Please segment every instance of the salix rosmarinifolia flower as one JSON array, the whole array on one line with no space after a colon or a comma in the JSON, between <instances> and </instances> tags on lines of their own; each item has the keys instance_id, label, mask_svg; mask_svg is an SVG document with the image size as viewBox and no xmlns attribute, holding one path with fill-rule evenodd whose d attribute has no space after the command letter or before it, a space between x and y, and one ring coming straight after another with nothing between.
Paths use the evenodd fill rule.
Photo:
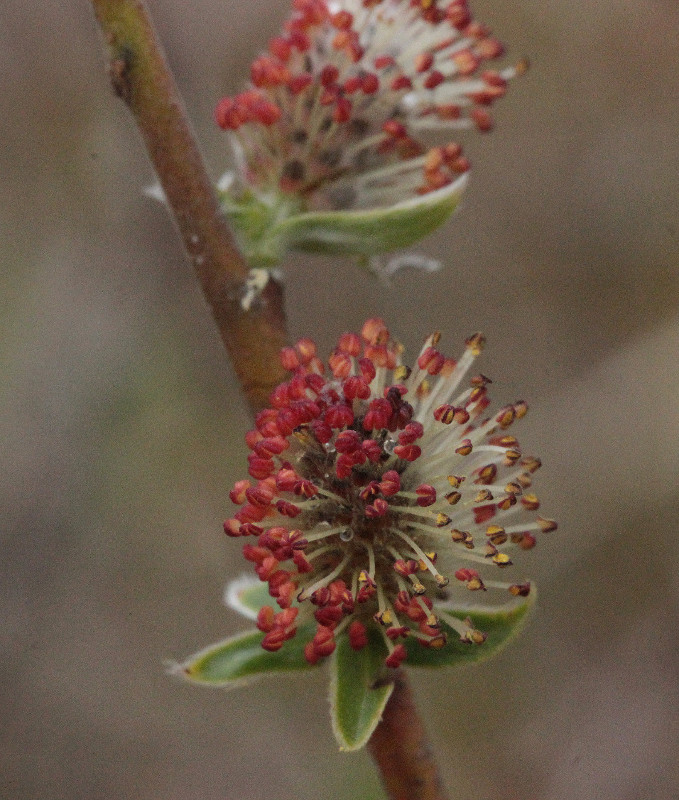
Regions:
<instances>
[{"instance_id":1,"label":"salix rosmarinifolia flower","mask_svg":"<svg viewBox=\"0 0 679 800\"><path fill-rule=\"evenodd\" d=\"M191 681L222 684L262 671L313 665L332 654L335 690L352 675L352 659L367 663L376 687L380 671L406 664L435 666L473 660L497 649L508 639L528 607L533 591L529 581L515 574L514 560L535 545L537 536L557 528L553 521L537 514L540 503L530 487L541 461L524 453L508 428L528 411L522 400L490 412L486 376L467 376L485 341L479 333L470 338L458 362L438 351L439 334L428 337L412 371L402 363L402 352L380 318L365 323L361 335L343 334L325 369L311 340L304 339L282 352L282 361L293 377L273 391L270 407L258 414L255 428L246 435L250 478L238 481L229 496L241 508L224 525L227 535L246 540L242 550L266 592L241 582L228 595L231 603L255 619L260 633L246 641L249 658L265 650L270 658L243 672L247 660L233 639L202 651L180 667ZM365 729L357 737L337 735L345 747L365 739Z\"/></svg>"},{"instance_id":2,"label":"salix rosmarinifolia flower","mask_svg":"<svg viewBox=\"0 0 679 800\"><path fill-rule=\"evenodd\" d=\"M252 266L267 266L277 263L287 248L369 255L411 245L444 221L455 208L466 183L470 165L457 138L464 129L490 130L492 123L489 106L505 94L508 80L524 69L525 64L497 69L488 65L503 54L503 46L484 25L472 19L466 0L293 0L293 12L280 35L270 40L268 52L255 60L251 68L251 87L237 96L224 98L215 109L218 125L230 132L237 163L237 177L226 184L222 199Z\"/></svg>"}]
</instances>

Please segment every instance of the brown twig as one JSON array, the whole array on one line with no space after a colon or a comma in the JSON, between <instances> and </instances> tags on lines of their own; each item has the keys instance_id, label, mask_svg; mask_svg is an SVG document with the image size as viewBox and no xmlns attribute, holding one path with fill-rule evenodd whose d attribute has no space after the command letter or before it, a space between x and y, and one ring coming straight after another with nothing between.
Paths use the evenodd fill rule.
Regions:
<instances>
[{"instance_id":1,"label":"brown twig","mask_svg":"<svg viewBox=\"0 0 679 800\"><path fill-rule=\"evenodd\" d=\"M383 784L391 800L446 800L439 772L420 716L415 705L412 691L405 674L400 669L395 676L395 686L381 721L368 743L368 747L381 772Z\"/></svg>"},{"instance_id":2,"label":"brown twig","mask_svg":"<svg viewBox=\"0 0 679 800\"><path fill-rule=\"evenodd\" d=\"M240 304L248 269L236 247L207 173L182 101L143 3L139 0L91 0L108 48L110 77L115 91L129 107L135 118L177 224L186 250L192 262L251 409L258 410L266 404L270 391L285 378L277 354L287 341L282 286L272 278L251 311L244 311Z\"/></svg>"},{"instance_id":3,"label":"brown twig","mask_svg":"<svg viewBox=\"0 0 679 800\"><path fill-rule=\"evenodd\" d=\"M285 378L277 356L286 339L282 286L272 278L254 307L246 313L240 302L248 269L234 243L198 149L194 135L179 94L143 3L139 0L91 0L109 50L109 72L115 92L128 105L137 122L191 260L252 411L265 407L271 390ZM392 800L445 800L438 772L405 675L397 672L394 691L368 747L381 772L384 785Z\"/></svg>"}]
</instances>

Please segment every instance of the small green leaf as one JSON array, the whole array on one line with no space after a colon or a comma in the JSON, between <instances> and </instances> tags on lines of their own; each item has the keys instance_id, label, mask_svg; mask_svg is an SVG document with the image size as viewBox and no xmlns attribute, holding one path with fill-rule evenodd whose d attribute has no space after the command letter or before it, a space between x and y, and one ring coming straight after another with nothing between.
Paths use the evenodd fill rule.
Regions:
<instances>
[{"instance_id":1,"label":"small green leaf","mask_svg":"<svg viewBox=\"0 0 679 800\"><path fill-rule=\"evenodd\" d=\"M241 685L253 679L269 674L307 669L312 667L304 657L304 645L313 635L315 624L308 624L299 628L296 635L285 643L279 651L273 652L266 651L261 646L263 635L260 631L256 630L240 634L212 645L187 658L184 662L173 667L171 671L196 684L227 687Z\"/></svg>"},{"instance_id":2,"label":"small green leaf","mask_svg":"<svg viewBox=\"0 0 679 800\"><path fill-rule=\"evenodd\" d=\"M328 212L309 212L292 215L274 227L271 234L286 242L288 248L310 252L334 255L355 255L370 256L408 247L422 239L446 221L459 204L466 180L459 180L454 183L432 192L386 207L358 210L343 210Z\"/></svg>"},{"instance_id":3,"label":"small green leaf","mask_svg":"<svg viewBox=\"0 0 679 800\"><path fill-rule=\"evenodd\" d=\"M434 608L441 621L441 629L448 635L446 646L438 649L424 647L412 637L405 642L408 653L405 663L408 666L429 667L454 666L482 661L497 653L519 633L525 623L527 615L534 602L536 591L533 587L529 596L520 603L509 608L444 610L440 608ZM487 634L486 641L479 645L462 642L458 633L446 623L446 617L453 617L459 620L471 619L473 627Z\"/></svg>"},{"instance_id":4,"label":"small green leaf","mask_svg":"<svg viewBox=\"0 0 679 800\"><path fill-rule=\"evenodd\" d=\"M289 250L336 255L360 256L368 258L408 247L422 239L446 221L458 206L467 181L466 176L462 176L454 182L437 190L386 206L356 210L338 210L325 212L303 211L298 198L275 193L258 195L249 190L234 192L229 185L219 191L222 206L232 225L241 251L251 268L275 268Z\"/></svg>"},{"instance_id":5,"label":"small green leaf","mask_svg":"<svg viewBox=\"0 0 679 800\"><path fill-rule=\"evenodd\" d=\"M389 653L379 630L368 629L368 644L359 651L355 651L351 648L348 635L340 636L331 661L331 677L330 690L332 725L337 740L342 750L350 751L359 749L367 742L378 723L393 689L393 682L384 682L389 676L383 662Z\"/></svg>"}]
</instances>

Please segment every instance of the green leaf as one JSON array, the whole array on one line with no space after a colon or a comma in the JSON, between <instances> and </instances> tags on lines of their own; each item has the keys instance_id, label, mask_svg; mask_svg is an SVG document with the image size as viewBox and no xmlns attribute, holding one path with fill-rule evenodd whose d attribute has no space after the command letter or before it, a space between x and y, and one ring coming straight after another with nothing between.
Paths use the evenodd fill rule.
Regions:
<instances>
[{"instance_id":1,"label":"green leaf","mask_svg":"<svg viewBox=\"0 0 679 800\"><path fill-rule=\"evenodd\" d=\"M332 727L341 750L351 751L359 749L367 742L378 723L393 689L393 682L385 682L389 675L383 663L389 652L379 630L368 629L368 645L357 651L352 650L348 635L340 636L331 661L331 679L330 690Z\"/></svg>"},{"instance_id":2,"label":"green leaf","mask_svg":"<svg viewBox=\"0 0 679 800\"><path fill-rule=\"evenodd\" d=\"M434 608L441 621L441 627L448 637L446 645L440 649L423 647L414 637L406 640L405 644L408 654L404 665L428 667L454 666L482 661L497 653L507 645L521 630L536 596L536 589L532 587L530 595L519 603L506 608L494 609L474 609L446 610ZM479 645L462 642L459 635L446 621L446 616L461 620L470 619L475 628L487 634L486 641Z\"/></svg>"},{"instance_id":3,"label":"green leaf","mask_svg":"<svg viewBox=\"0 0 679 800\"><path fill-rule=\"evenodd\" d=\"M295 636L286 642L280 650L275 652L266 651L260 646L264 634L255 630L237 635L212 645L198 652L172 668L172 672L181 676L192 683L211 686L235 687L267 674L296 671L311 668L304 656L304 645L313 635L315 625L311 623L299 628Z\"/></svg>"},{"instance_id":4,"label":"green leaf","mask_svg":"<svg viewBox=\"0 0 679 800\"><path fill-rule=\"evenodd\" d=\"M286 242L288 248L310 252L334 255L355 255L370 256L408 247L422 239L446 221L458 206L466 181L459 180L438 190L386 207L351 211L309 212L293 215L281 222L272 229L272 235Z\"/></svg>"},{"instance_id":5,"label":"green leaf","mask_svg":"<svg viewBox=\"0 0 679 800\"><path fill-rule=\"evenodd\" d=\"M241 251L250 267L267 268L277 267L287 251L293 250L325 254L369 257L405 248L419 241L446 221L458 206L466 184L466 176L461 176L458 180L437 190L388 206L357 210L339 210L327 212L302 211L299 199L274 193L259 196L248 190L233 193L230 187L219 191L222 206L232 225Z\"/></svg>"}]
</instances>

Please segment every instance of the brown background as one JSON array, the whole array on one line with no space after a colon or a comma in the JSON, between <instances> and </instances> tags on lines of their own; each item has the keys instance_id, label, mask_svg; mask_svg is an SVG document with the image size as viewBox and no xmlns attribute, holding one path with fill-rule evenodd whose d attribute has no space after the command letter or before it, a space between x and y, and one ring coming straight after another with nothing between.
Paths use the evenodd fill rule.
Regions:
<instances>
[{"instance_id":1,"label":"brown background","mask_svg":"<svg viewBox=\"0 0 679 800\"><path fill-rule=\"evenodd\" d=\"M243 475L248 415L165 210L141 194L153 178L130 117L108 88L97 27L87 2L5 0L0 18L0 236L2 240L2 547L0 796L9 800L218 800L378 798L379 790L368 756L339 754L329 729L323 672L226 694L189 688L165 676L162 663L239 629L240 619L219 605L224 580L243 571L237 546L220 535L231 482ZM479 368L493 377L496 401L526 397L532 410L517 433L545 461L537 485L544 509L562 524L521 562L540 587L540 606L523 638L498 658L472 670L414 674L415 686L454 797L493 800L676 800L679 695L677 646L679 471L679 8L675 0L475 0L473 8L511 47L511 57L530 56L533 68L496 110L497 130L488 137L466 137L475 168L463 210L422 248L448 263L438 276L402 274L386 289L349 262L291 258L286 269L292 335L312 335L326 352L341 331L356 328L369 315L382 314L412 354L428 331L439 328L452 355L471 331L483 329L490 342ZM226 166L226 141L211 121L218 97L239 89L250 60L287 14L286 1L156 0L152 10L215 178Z\"/></svg>"}]
</instances>

